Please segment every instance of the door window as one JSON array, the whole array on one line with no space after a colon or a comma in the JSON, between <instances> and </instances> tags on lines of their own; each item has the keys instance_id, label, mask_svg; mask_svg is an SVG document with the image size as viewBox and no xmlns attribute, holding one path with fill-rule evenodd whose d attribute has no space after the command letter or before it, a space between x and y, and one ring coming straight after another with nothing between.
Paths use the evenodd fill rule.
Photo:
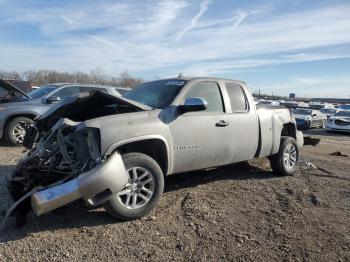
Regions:
<instances>
[{"instance_id":1,"label":"door window","mask_svg":"<svg viewBox=\"0 0 350 262\"><path fill-rule=\"evenodd\" d=\"M89 86L81 86L80 88L80 92L85 92L100 91L105 93L109 93L106 88L97 87Z\"/></svg>"},{"instance_id":2,"label":"door window","mask_svg":"<svg viewBox=\"0 0 350 262\"><path fill-rule=\"evenodd\" d=\"M60 98L60 100L62 100L70 96L75 95L79 93L79 87L77 86L68 86L59 90L52 95L52 96L56 96Z\"/></svg>"},{"instance_id":3,"label":"door window","mask_svg":"<svg viewBox=\"0 0 350 262\"><path fill-rule=\"evenodd\" d=\"M203 98L207 103L207 109L200 112L224 112L224 107L221 93L218 84L214 82L200 82L193 85L188 92L185 97L185 99L190 98L196 97Z\"/></svg>"}]
</instances>

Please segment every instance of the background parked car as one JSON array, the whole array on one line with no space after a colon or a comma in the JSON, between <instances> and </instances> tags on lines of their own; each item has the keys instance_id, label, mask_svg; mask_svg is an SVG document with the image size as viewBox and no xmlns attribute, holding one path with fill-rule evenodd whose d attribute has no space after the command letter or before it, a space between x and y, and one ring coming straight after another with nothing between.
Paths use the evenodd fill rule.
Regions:
<instances>
[{"instance_id":1,"label":"background parked car","mask_svg":"<svg viewBox=\"0 0 350 262\"><path fill-rule=\"evenodd\" d=\"M339 109L333 108L324 108L319 111L327 116L327 119L331 118L330 117L335 115L338 110Z\"/></svg>"},{"instance_id":2,"label":"background parked car","mask_svg":"<svg viewBox=\"0 0 350 262\"><path fill-rule=\"evenodd\" d=\"M277 101L271 100L260 100L257 104L257 105L262 106L275 106L277 107L281 104Z\"/></svg>"},{"instance_id":3,"label":"background parked car","mask_svg":"<svg viewBox=\"0 0 350 262\"><path fill-rule=\"evenodd\" d=\"M342 111L338 111L335 115L330 117L327 123L327 125L328 131L335 132L333 131L350 132L350 111L348 110L340 110Z\"/></svg>"},{"instance_id":4,"label":"background parked car","mask_svg":"<svg viewBox=\"0 0 350 262\"><path fill-rule=\"evenodd\" d=\"M343 105L338 105L338 109L345 110L350 110L350 104L341 104Z\"/></svg>"},{"instance_id":5,"label":"background parked car","mask_svg":"<svg viewBox=\"0 0 350 262\"><path fill-rule=\"evenodd\" d=\"M129 88L122 88L109 86L93 85L71 84L63 83L46 85L27 94L5 81L0 81L0 88L7 91L9 94L7 98L0 101L0 138L5 138L10 145L22 144L26 132L26 128L33 122L34 118L43 114L54 104L70 96L83 92L88 92L97 90L117 96L121 96L130 90Z\"/></svg>"},{"instance_id":6,"label":"background parked car","mask_svg":"<svg viewBox=\"0 0 350 262\"><path fill-rule=\"evenodd\" d=\"M24 92L27 93L31 92L33 89L33 87L30 82L21 80L7 79L6 80L2 79L2 81L5 81L10 84L14 86Z\"/></svg>"},{"instance_id":7,"label":"background parked car","mask_svg":"<svg viewBox=\"0 0 350 262\"><path fill-rule=\"evenodd\" d=\"M297 126L299 130L304 130L310 128L324 128L326 127L327 117L326 115L322 113L318 110L306 109L302 109L298 108L300 109L295 109L293 113L296 120Z\"/></svg>"}]
</instances>

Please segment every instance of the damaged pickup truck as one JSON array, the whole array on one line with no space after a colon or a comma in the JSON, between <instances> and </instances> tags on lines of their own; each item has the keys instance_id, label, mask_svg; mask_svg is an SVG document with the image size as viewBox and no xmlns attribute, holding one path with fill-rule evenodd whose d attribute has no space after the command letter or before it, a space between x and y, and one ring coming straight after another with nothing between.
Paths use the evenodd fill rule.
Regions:
<instances>
[{"instance_id":1,"label":"damaged pickup truck","mask_svg":"<svg viewBox=\"0 0 350 262\"><path fill-rule=\"evenodd\" d=\"M154 208L163 193L164 176L194 170L203 170L260 157L269 157L273 171L280 175L293 175L298 158L298 148L303 145L302 133L297 131L295 121L290 111L284 108L256 108L252 95L244 82L217 78L175 78L144 83L122 97L117 97L97 91L70 97L53 107L38 119L33 127L27 133L24 145L30 150L19 162L13 174L8 177L8 189L15 203L7 214L14 213L23 218L28 211L33 210L36 215L40 215L65 205L78 199L83 199L91 206L103 205L109 214L118 219L129 220L142 217Z\"/></svg>"}]
</instances>

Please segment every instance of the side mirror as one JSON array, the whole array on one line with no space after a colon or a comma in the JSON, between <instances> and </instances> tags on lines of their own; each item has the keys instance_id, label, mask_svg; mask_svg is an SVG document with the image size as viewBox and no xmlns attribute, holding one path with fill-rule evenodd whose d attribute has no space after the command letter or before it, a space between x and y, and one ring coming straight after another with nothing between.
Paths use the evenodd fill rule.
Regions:
<instances>
[{"instance_id":1,"label":"side mirror","mask_svg":"<svg viewBox=\"0 0 350 262\"><path fill-rule=\"evenodd\" d=\"M60 101L60 97L56 96L51 96L49 97L44 101L49 104L53 103L58 102Z\"/></svg>"},{"instance_id":2,"label":"side mirror","mask_svg":"<svg viewBox=\"0 0 350 262\"><path fill-rule=\"evenodd\" d=\"M197 111L201 111L206 109L207 107L207 102L202 98L198 97L194 97L192 98L188 98L186 99L184 104L183 105L179 105L179 107L178 107L181 113L192 112Z\"/></svg>"}]
</instances>

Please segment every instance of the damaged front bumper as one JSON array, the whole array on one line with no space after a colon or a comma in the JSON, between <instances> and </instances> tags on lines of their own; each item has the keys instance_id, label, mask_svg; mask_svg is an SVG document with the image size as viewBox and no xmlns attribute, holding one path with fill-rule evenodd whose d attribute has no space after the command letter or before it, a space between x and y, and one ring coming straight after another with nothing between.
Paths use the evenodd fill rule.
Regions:
<instances>
[{"instance_id":1,"label":"damaged front bumper","mask_svg":"<svg viewBox=\"0 0 350 262\"><path fill-rule=\"evenodd\" d=\"M8 210L4 222L11 213L18 213L28 212L31 208L37 216L61 207L78 199L83 199L88 202L91 206L97 206L107 201L124 188L128 181L129 177L125 168L121 155L116 151L107 158L101 157L100 142L100 135L98 129L85 127L84 123L74 122L67 119L60 119L46 134L42 134L39 140L39 134L33 133L34 140L30 142L31 148L28 154L20 160L14 172L8 177L7 186L10 194L15 202L12 207Z\"/></svg>"},{"instance_id":2,"label":"damaged front bumper","mask_svg":"<svg viewBox=\"0 0 350 262\"><path fill-rule=\"evenodd\" d=\"M55 185L45 189L34 192L31 197L31 203L33 210L36 215L40 215L63 206L76 200L82 198L87 201L90 205L95 206L99 205L109 200L113 195L122 190L128 181L128 175L126 171L120 153L114 153L110 158L98 166L87 172L69 181Z\"/></svg>"}]
</instances>

